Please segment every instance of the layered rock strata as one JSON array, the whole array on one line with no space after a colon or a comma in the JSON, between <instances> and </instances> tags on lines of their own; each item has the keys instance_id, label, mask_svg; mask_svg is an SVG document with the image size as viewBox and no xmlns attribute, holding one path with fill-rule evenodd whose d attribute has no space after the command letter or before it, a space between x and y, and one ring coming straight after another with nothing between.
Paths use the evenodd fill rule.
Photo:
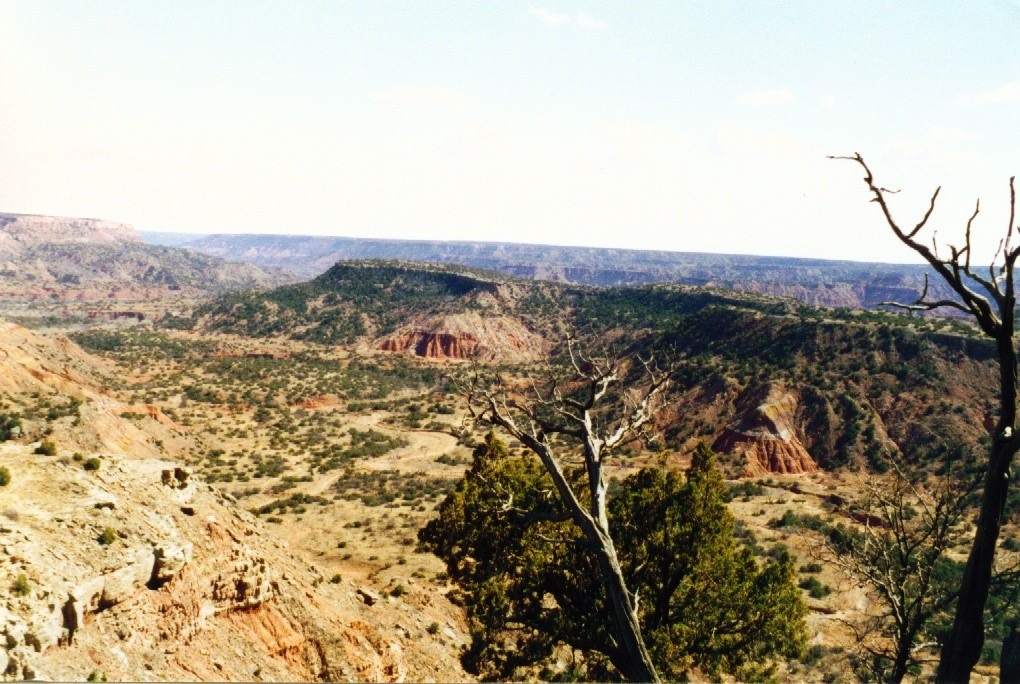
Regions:
<instances>
[{"instance_id":1,"label":"layered rock strata","mask_svg":"<svg viewBox=\"0 0 1020 684\"><path fill-rule=\"evenodd\" d=\"M743 476L754 477L771 473L782 474L793 474L815 472L818 468L817 464L799 439L794 428L798 401L796 396L773 385L760 394L760 401L747 408L737 423L725 429L711 446L718 453L736 454L744 459Z\"/></svg>"}]
</instances>

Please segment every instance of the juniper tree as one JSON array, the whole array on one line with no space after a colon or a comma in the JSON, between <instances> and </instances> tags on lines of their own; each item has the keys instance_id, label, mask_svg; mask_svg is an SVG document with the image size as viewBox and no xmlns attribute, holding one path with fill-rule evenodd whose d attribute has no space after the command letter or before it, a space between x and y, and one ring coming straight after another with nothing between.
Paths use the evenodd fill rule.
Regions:
<instances>
[{"instance_id":1,"label":"juniper tree","mask_svg":"<svg viewBox=\"0 0 1020 684\"><path fill-rule=\"evenodd\" d=\"M597 679L628 675L629 657L613 632L610 601L591 547L556 494L552 477L534 454L512 456L492 432L475 451L471 468L440 507L439 516L419 533L424 545L445 561L451 578L464 590L473 643L464 656L465 668L485 678L520 679L526 668L547 668L538 675L552 677L551 663L567 649L576 652L573 675ZM668 680L682 679L693 667L716 679L726 672L746 680L767 677L778 658L798 655L806 642L805 607L794 581L793 559L783 558L760 567L750 551L736 542L733 519L724 502L725 486L710 449L701 444L686 474L658 467L647 468L621 482L606 507L623 576L630 591L640 599L635 608L654 668ZM572 487L583 483L584 470L567 468L563 476Z\"/></svg>"}]
</instances>

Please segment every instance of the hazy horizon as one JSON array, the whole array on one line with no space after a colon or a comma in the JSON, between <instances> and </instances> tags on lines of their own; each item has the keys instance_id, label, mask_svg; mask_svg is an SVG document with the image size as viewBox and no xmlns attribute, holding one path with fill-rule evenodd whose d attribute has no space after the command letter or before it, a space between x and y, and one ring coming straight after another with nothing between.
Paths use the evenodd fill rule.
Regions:
<instances>
[{"instance_id":1,"label":"hazy horizon","mask_svg":"<svg viewBox=\"0 0 1020 684\"><path fill-rule=\"evenodd\" d=\"M1008 219L1008 180L1020 167L1020 144L1012 131L1020 103L1020 55L1009 47L1020 24L1020 8L1013 2L896 5L794 2L778 5L604 1L532 3L278 3L252 11L242 3L74 3L10 0L0 5L0 210L21 213L91 217L130 224L141 231L323 235L391 239L500 242L901 263L917 260L886 228L854 165L826 156L864 153L881 184L904 191L892 197L903 223L913 225L936 185L944 185L933 224L941 240L958 241L977 197L983 212L975 227L975 255L990 260Z\"/></svg>"}]
</instances>

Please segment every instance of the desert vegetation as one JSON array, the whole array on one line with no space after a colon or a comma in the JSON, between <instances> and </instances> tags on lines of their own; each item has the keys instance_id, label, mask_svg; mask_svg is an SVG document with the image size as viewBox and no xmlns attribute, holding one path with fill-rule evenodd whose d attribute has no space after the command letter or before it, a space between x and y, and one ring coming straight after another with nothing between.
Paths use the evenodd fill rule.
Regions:
<instances>
[{"instance_id":1,"label":"desert vegetation","mask_svg":"<svg viewBox=\"0 0 1020 684\"><path fill-rule=\"evenodd\" d=\"M886 482L906 472L902 520L915 531L934 486L957 481L991 444L986 424L996 408L988 390L997 380L995 347L966 321L885 312L818 308L769 296L673 285L602 289L521 281L479 271L362 262L339 265L317 281L263 293L236 294L142 319L54 322L96 360L96 381L123 405L117 417L148 436L150 449L188 466L317 568L326 585L351 586L409 607L431 595L467 626L461 662L468 671L492 678L634 678L607 616L612 606L590 540L574 525L527 434L558 455L562 476L584 511L600 495L625 592L638 598L632 612L653 672L668 680L684 676L831 680L929 675L956 598L952 588L964 560L970 497L940 544L918 551L938 572L930 578L904 574L904 587L923 599L904 633L883 601L883 589L850 568L861 538L885 539L895 518L878 510L863 482ZM616 369L621 402L592 413L595 426L623 425L651 385L645 361L656 360L664 384L639 427L599 458L601 473L590 481L583 436L559 431L554 403L505 425L492 413L534 396L584 402L583 379L595 366L555 344L572 332L630 359ZM83 478L103 478L111 465L83 443L97 400L60 391L10 392L0 397L0 429L8 441L53 446L48 458L73 463ZM409 320L444 320L463 315L510 317L547 344L485 358L428 358L383 350L376 342ZM1014 619L1008 573L993 583L979 668L992 673ZM999 547L1001 569L1018 559L1018 499L1010 492ZM770 461L759 449L796 439L810 462L785 453ZM118 549L120 529L96 526L96 547ZM429 617L422 638L452 641L444 621ZM470 406L471 387L497 402ZM559 368L582 373L549 384Z\"/></svg>"}]
</instances>

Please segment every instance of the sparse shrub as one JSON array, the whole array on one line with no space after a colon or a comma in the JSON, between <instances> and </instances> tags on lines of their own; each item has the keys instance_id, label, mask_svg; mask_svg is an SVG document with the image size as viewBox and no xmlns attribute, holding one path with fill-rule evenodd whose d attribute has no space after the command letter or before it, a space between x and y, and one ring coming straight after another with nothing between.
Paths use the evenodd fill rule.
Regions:
<instances>
[{"instance_id":1,"label":"sparse shrub","mask_svg":"<svg viewBox=\"0 0 1020 684\"><path fill-rule=\"evenodd\" d=\"M20 573L13 584L11 589L14 594L18 596L25 596L29 594L31 590L30 584L27 577L24 573Z\"/></svg>"},{"instance_id":2,"label":"sparse shrub","mask_svg":"<svg viewBox=\"0 0 1020 684\"><path fill-rule=\"evenodd\" d=\"M83 468L87 471L96 471L100 469L101 465L100 459L96 457L91 457L93 458L86 459L83 464Z\"/></svg>"},{"instance_id":3,"label":"sparse shrub","mask_svg":"<svg viewBox=\"0 0 1020 684\"><path fill-rule=\"evenodd\" d=\"M102 531L97 538L98 543L104 546L112 544L119 536L117 532L114 528L107 526Z\"/></svg>"},{"instance_id":4,"label":"sparse shrub","mask_svg":"<svg viewBox=\"0 0 1020 684\"><path fill-rule=\"evenodd\" d=\"M800 572L805 573L820 573L823 569L822 565L816 562L811 562L800 567Z\"/></svg>"},{"instance_id":5,"label":"sparse shrub","mask_svg":"<svg viewBox=\"0 0 1020 684\"><path fill-rule=\"evenodd\" d=\"M17 413L5 413L0 413L0 441L5 441L20 435L22 431L21 416Z\"/></svg>"},{"instance_id":6,"label":"sparse shrub","mask_svg":"<svg viewBox=\"0 0 1020 684\"><path fill-rule=\"evenodd\" d=\"M49 456L54 456L57 452L56 444L48 440L43 440L36 449L34 453Z\"/></svg>"},{"instance_id":7,"label":"sparse shrub","mask_svg":"<svg viewBox=\"0 0 1020 684\"><path fill-rule=\"evenodd\" d=\"M760 496L765 493L765 489L760 483L752 481L745 481L738 484L731 485L728 490L724 495L725 500L728 501L738 498L743 498L748 501L750 497L756 496Z\"/></svg>"},{"instance_id":8,"label":"sparse shrub","mask_svg":"<svg viewBox=\"0 0 1020 684\"><path fill-rule=\"evenodd\" d=\"M389 595L393 597L399 597L406 593L406 588L401 584L397 584L394 588L390 590Z\"/></svg>"},{"instance_id":9,"label":"sparse shrub","mask_svg":"<svg viewBox=\"0 0 1020 684\"><path fill-rule=\"evenodd\" d=\"M432 622L427 626L426 630L430 635L434 635L438 633L440 629L440 626L438 622Z\"/></svg>"},{"instance_id":10,"label":"sparse shrub","mask_svg":"<svg viewBox=\"0 0 1020 684\"><path fill-rule=\"evenodd\" d=\"M768 523L768 527L772 529L778 529L796 526L798 521L797 516L792 510L787 509L781 517L772 519Z\"/></svg>"},{"instance_id":11,"label":"sparse shrub","mask_svg":"<svg viewBox=\"0 0 1020 684\"><path fill-rule=\"evenodd\" d=\"M11 479L11 473L8 467L4 466L0 466L0 486L6 486L10 483Z\"/></svg>"},{"instance_id":12,"label":"sparse shrub","mask_svg":"<svg viewBox=\"0 0 1020 684\"><path fill-rule=\"evenodd\" d=\"M819 599L823 598L831 593L831 588L826 585L823 585L816 577L810 577L801 581L798 586L802 589L806 590L811 598Z\"/></svg>"},{"instance_id":13,"label":"sparse shrub","mask_svg":"<svg viewBox=\"0 0 1020 684\"><path fill-rule=\"evenodd\" d=\"M332 576L330 580L330 583L335 584L340 584L342 581L342 577L341 575L337 573Z\"/></svg>"},{"instance_id":14,"label":"sparse shrub","mask_svg":"<svg viewBox=\"0 0 1020 684\"><path fill-rule=\"evenodd\" d=\"M816 644L809 647L805 652L800 661L806 665L814 665L820 662L826 651L825 647L818 644Z\"/></svg>"}]
</instances>

